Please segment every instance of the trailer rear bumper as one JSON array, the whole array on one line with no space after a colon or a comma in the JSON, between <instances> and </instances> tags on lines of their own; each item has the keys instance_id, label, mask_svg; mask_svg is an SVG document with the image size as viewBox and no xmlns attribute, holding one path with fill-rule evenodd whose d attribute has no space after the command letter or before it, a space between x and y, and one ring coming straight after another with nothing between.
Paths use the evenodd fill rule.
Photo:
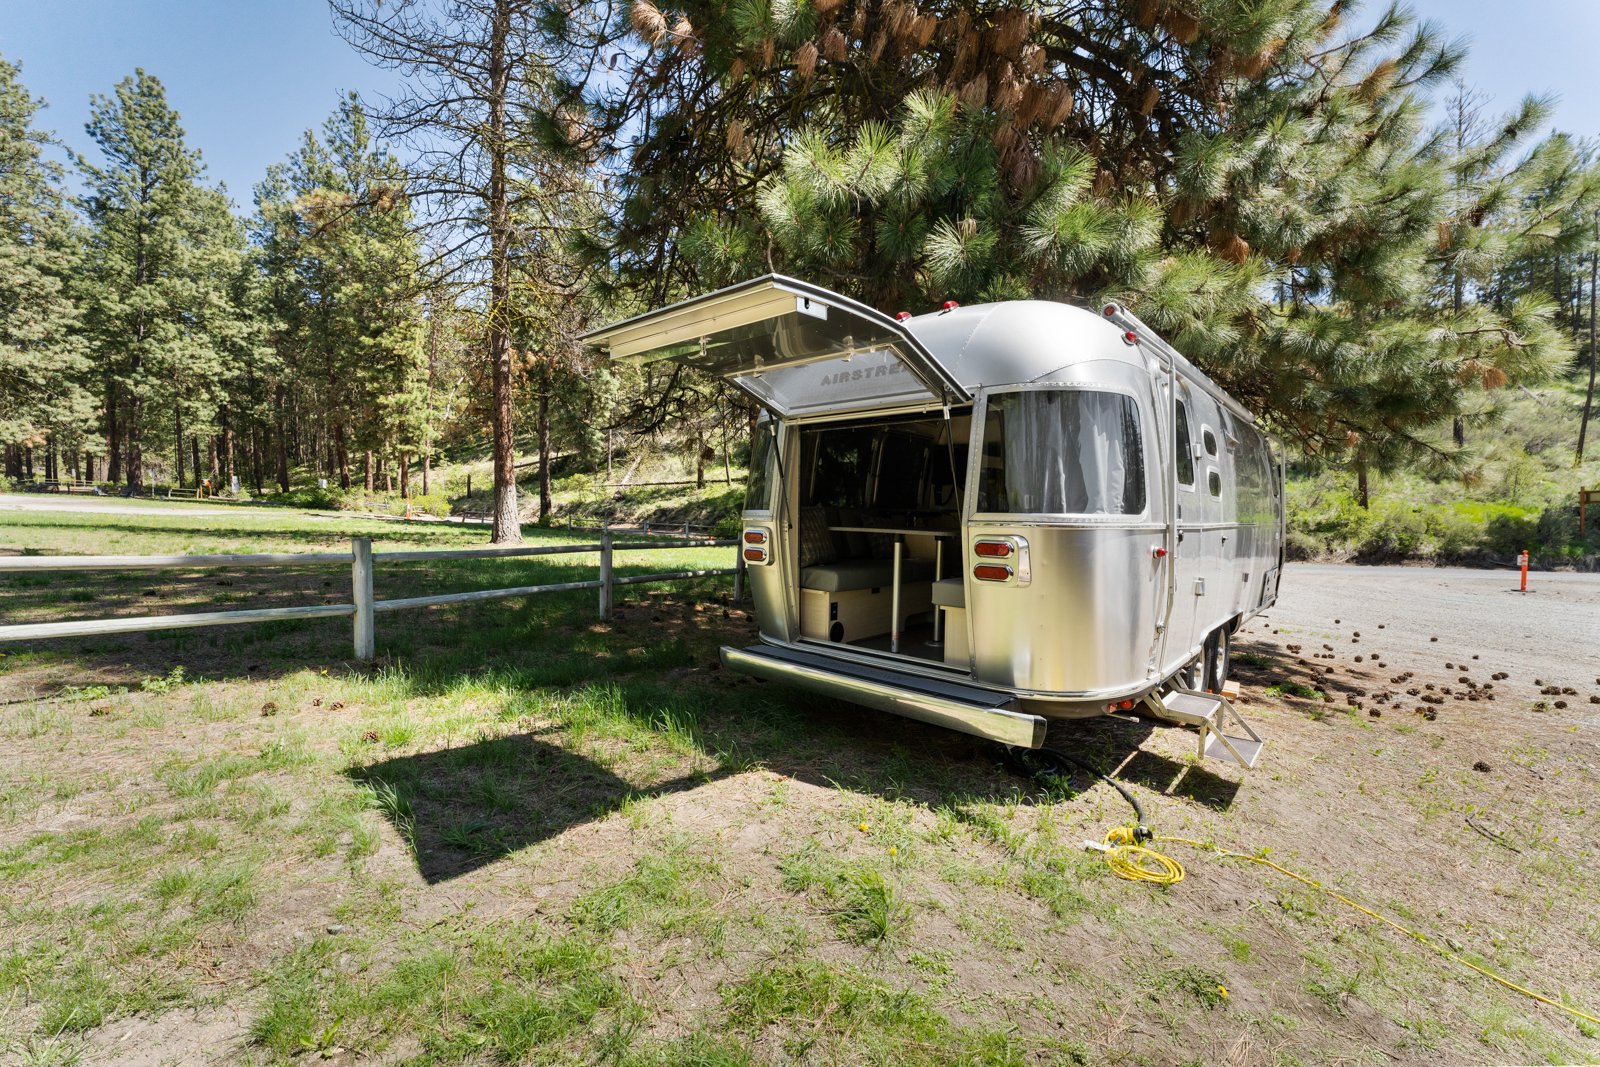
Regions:
<instances>
[{"instance_id":1,"label":"trailer rear bumper","mask_svg":"<svg viewBox=\"0 0 1600 1067\"><path fill-rule=\"evenodd\" d=\"M827 655L779 645L755 645L744 648L722 647L721 659L728 668L768 680L787 683L828 696L952 730L1016 746L1039 748L1044 742L1047 719L1018 710L1014 695L972 685L840 660Z\"/></svg>"}]
</instances>

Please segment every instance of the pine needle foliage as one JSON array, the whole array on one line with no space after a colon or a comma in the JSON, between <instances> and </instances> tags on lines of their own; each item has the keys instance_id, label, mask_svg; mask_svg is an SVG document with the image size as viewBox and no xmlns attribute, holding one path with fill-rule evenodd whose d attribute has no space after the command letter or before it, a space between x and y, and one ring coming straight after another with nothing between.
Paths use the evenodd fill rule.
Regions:
<instances>
[{"instance_id":1,"label":"pine needle foliage","mask_svg":"<svg viewBox=\"0 0 1600 1067\"><path fill-rule=\"evenodd\" d=\"M662 15L694 28L692 49L619 24L609 45L624 58L623 73L589 89L590 114L616 151L614 224L603 243L610 266L652 302L771 269L790 271L890 310L1025 296L1127 303L1314 459L1349 461L1365 470L1419 462L1450 468L1463 453L1436 432L1492 387L1539 379L1572 355L1547 300L1495 294L1496 278L1533 246L1558 241L1593 180L1554 144L1530 145L1546 105L1531 99L1480 142L1462 146L1428 125L1429 102L1459 67L1464 46L1396 4L1366 14L1343 0L1113 0L1070 7L896 0L742 1L727 8L689 1ZM1457 272L1469 279L1461 301L1440 280Z\"/></svg>"}]
</instances>

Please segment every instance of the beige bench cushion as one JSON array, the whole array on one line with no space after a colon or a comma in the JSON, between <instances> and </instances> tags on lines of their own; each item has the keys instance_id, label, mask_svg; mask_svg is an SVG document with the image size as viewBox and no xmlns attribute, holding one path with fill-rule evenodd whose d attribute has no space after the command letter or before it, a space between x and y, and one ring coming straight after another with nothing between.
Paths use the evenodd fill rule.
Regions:
<instances>
[{"instance_id":1,"label":"beige bench cushion","mask_svg":"<svg viewBox=\"0 0 1600 1067\"><path fill-rule=\"evenodd\" d=\"M944 578L932 584L932 604L948 608L965 608L964 583L960 576Z\"/></svg>"},{"instance_id":2,"label":"beige bench cushion","mask_svg":"<svg viewBox=\"0 0 1600 1067\"><path fill-rule=\"evenodd\" d=\"M891 587L893 579L893 560L866 560L845 560L806 567L801 571L801 584L803 588L831 592ZM902 587L911 583L928 581L933 577L934 567L932 560L903 559L901 570Z\"/></svg>"}]
</instances>

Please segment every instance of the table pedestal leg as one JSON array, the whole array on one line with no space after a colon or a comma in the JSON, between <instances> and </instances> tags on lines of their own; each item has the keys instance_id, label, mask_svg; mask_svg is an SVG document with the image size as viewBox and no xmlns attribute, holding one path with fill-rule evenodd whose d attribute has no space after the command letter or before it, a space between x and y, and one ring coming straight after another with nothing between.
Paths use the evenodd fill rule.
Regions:
<instances>
[{"instance_id":1,"label":"table pedestal leg","mask_svg":"<svg viewBox=\"0 0 1600 1067\"><path fill-rule=\"evenodd\" d=\"M897 536L894 546L893 559L891 613L891 653L898 653L900 634L900 597L903 545L903 540Z\"/></svg>"}]
</instances>

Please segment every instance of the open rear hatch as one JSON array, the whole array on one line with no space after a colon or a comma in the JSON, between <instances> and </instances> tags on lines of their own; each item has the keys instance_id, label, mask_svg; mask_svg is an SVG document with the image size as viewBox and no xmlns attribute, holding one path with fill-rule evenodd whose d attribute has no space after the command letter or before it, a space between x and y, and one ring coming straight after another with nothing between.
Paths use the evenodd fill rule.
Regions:
<instances>
[{"instance_id":1,"label":"open rear hatch","mask_svg":"<svg viewBox=\"0 0 1600 1067\"><path fill-rule=\"evenodd\" d=\"M614 359L640 363L671 361L725 378L779 417L790 418L860 411L922 410L971 402L970 393L895 319L847 297L782 275L770 274L593 331L582 338Z\"/></svg>"}]
</instances>

